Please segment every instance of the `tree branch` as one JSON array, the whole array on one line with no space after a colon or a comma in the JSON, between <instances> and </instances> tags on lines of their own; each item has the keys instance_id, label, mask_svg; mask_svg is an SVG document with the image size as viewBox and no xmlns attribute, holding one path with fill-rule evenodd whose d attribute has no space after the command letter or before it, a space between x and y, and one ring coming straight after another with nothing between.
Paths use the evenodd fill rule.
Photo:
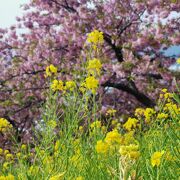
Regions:
<instances>
[{"instance_id":1,"label":"tree branch","mask_svg":"<svg viewBox=\"0 0 180 180\"><path fill-rule=\"evenodd\" d=\"M113 50L114 51L117 58L119 62L123 62L123 58L122 47L117 47L113 42L112 44L111 36L107 34L104 33L104 39Z\"/></svg>"},{"instance_id":2,"label":"tree branch","mask_svg":"<svg viewBox=\"0 0 180 180\"><path fill-rule=\"evenodd\" d=\"M61 4L55 0L50 0L60 7L62 7L66 9L67 11L72 12L77 12L73 7L69 6L68 2L65 0L65 5L63 4Z\"/></svg>"},{"instance_id":3,"label":"tree branch","mask_svg":"<svg viewBox=\"0 0 180 180\"><path fill-rule=\"evenodd\" d=\"M147 96L141 92L140 92L136 89L134 89L130 87L129 86L122 83L112 83L109 81L106 82L100 86L107 87L112 87L117 89L120 90L124 91L132 95L140 102L147 107L151 107L155 106L155 102L152 100Z\"/></svg>"}]
</instances>

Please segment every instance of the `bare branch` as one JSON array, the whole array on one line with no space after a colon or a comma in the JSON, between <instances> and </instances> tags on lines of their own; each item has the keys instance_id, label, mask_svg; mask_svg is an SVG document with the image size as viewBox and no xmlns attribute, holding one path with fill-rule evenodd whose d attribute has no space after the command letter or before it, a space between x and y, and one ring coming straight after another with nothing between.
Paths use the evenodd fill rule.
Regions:
<instances>
[{"instance_id":1,"label":"bare branch","mask_svg":"<svg viewBox=\"0 0 180 180\"><path fill-rule=\"evenodd\" d=\"M133 89L135 88L129 87L129 86L122 83L112 83L109 81L107 81L107 82L101 85L101 86L106 87L112 87L126 92L132 95L140 102L147 107L151 107L155 106L155 102L152 100L147 96L141 92L138 91L138 89Z\"/></svg>"}]
</instances>

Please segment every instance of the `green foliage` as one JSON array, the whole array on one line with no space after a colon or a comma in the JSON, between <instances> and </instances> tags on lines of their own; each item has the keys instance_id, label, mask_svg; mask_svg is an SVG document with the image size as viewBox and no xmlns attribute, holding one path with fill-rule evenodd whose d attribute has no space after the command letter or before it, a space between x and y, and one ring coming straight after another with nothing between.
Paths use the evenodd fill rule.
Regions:
<instances>
[{"instance_id":1,"label":"green foliage","mask_svg":"<svg viewBox=\"0 0 180 180\"><path fill-rule=\"evenodd\" d=\"M90 59L86 68L87 72L82 75L80 82L68 81L65 82L57 79L58 72L56 67L51 65L46 68L46 74L47 82L50 88L46 91L46 101L43 105L40 123L34 125L33 128L34 135L30 142L26 144L16 141L10 124L5 118L0 118L0 133L5 137L12 137L14 144L10 150L0 149L0 179L38 180L42 179L53 180L70 179L83 180L129 179L155 179L159 180L164 179L179 179L179 139L180 99L178 94L169 93L167 89L163 89L158 102L158 107L154 108L137 108L133 117L129 117L126 122L122 122L118 118L116 109L108 109L105 114L100 112L102 104L100 100L96 101L96 94L99 83L98 79L101 73L101 63L99 59ZM98 51L97 41L100 34L96 31L93 47L95 52ZM131 64L126 64L127 68L133 68ZM21 100L21 94L19 93L19 100ZM34 99L31 96L29 100ZM62 101L62 103L57 102Z\"/></svg>"},{"instance_id":2,"label":"green foliage","mask_svg":"<svg viewBox=\"0 0 180 180\"><path fill-rule=\"evenodd\" d=\"M178 179L179 157L179 114L174 115L172 112L168 112L170 116L166 119L159 121L158 115L166 110L166 104L172 103L171 107L177 107L179 104L179 95L173 95L177 101L176 106L173 106L174 101L169 93L164 90L162 96L166 99L164 103L159 103L160 110L143 109L135 111L136 117L138 113L143 112L144 116L142 115L137 117L137 121L142 123L134 127L129 124L132 129L129 131L125 128L126 126L118 122L118 120L114 120L116 111L112 109L108 110L106 114L109 123L103 125L103 121L99 116L98 120L94 113L98 111L98 105L93 100L92 111L83 108L87 94L80 98L77 90L60 95L66 99L66 105L59 107L56 102L59 97L58 92L54 92L50 89L47 95L47 99L43 109L43 114L41 124L34 129L35 135L35 139L30 143L26 145L15 144L18 146L13 147L14 151L10 152L6 150L0 150L1 159L0 166L2 177L12 174L17 179L97 179L160 179ZM156 166L152 167L152 155L157 152L163 152L162 157L155 159ZM122 148L129 148L125 155L122 152ZM99 141L105 143L98 146ZM133 146L139 148L133 151ZM132 118L128 118L130 124ZM59 111L59 109L63 110L63 113ZM177 110L168 109L171 111Z\"/></svg>"}]
</instances>

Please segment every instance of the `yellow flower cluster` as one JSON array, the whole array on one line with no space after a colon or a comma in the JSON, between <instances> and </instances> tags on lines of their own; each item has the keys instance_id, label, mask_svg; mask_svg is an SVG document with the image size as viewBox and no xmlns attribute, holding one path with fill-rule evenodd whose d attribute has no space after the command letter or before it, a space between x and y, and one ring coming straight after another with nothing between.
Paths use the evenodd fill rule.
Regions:
<instances>
[{"instance_id":1,"label":"yellow flower cluster","mask_svg":"<svg viewBox=\"0 0 180 180\"><path fill-rule=\"evenodd\" d=\"M103 44L104 42L103 32L97 31L99 30L94 30L94 31L88 34L87 41L88 43L92 44L94 49L97 49L97 45L99 44Z\"/></svg>"},{"instance_id":2,"label":"yellow flower cluster","mask_svg":"<svg viewBox=\"0 0 180 180\"><path fill-rule=\"evenodd\" d=\"M131 145L126 145L120 146L119 152L121 156L124 156L129 158L130 159L134 159L135 160L139 158L140 154L139 150L139 146L135 144L129 144Z\"/></svg>"},{"instance_id":3,"label":"yellow flower cluster","mask_svg":"<svg viewBox=\"0 0 180 180\"><path fill-rule=\"evenodd\" d=\"M134 133L136 132L132 131L131 131L127 132L127 133L123 135L122 139L122 143L120 144L124 145L137 144L138 144L138 142L134 137Z\"/></svg>"},{"instance_id":4,"label":"yellow flower cluster","mask_svg":"<svg viewBox=\"0 0 180 180\"><path fill-rule=\"evenodd\" d=\"M8 152L5 156L5 159L8 161L12 161L13 159L13 155L9 153Z\"/></svg>"},{"instance_id":5,"label":"yellow flower cluster","mask_svg":"<svg viewBox=\"0 0 180 180\"><path fill-rule=\"evenodd\" d=\"M176 61L177 64L180 64L180 59L179 57Z\"/></svg>"},{"instance_id":6,"label":"yellow flower cluster","mask_svg":"<svg viewBox=\"0 0 180 180\"><path fill-rule=\"evenodd\" d=\"M160 165L161 159L164 153L164 151L159 152L159 151L155 152L151 157L151 164L153 167L156 166L158 167Z\"/></svg>"},{"instance_id":7,"label":"yellow flower cluster","mask_svg":"<svg viewBox=\"0 0 180 180\"><path fill-rule=\"evenodd\" d=\"M3 166L3 169L4 171L8 169L11 163L12 162L4 162L2 168Z\"/></svg>"},{"instance_id":8,"label":"yellow flower cluster","mask_svg":"<svg viewBox=\"0 0 180 180\"><path fill-rule=\"evenodd\" d=\"M96 128L100 128L101 126L101 121L95 121L89 126L93 129Z\"/></svg>"},{"instance_id":9,"label":"yellow flower cluster","mask_svg":"<svg viewBox=\"0 0 180 180\"><path fill-rule=\"evenodd\" d=\"M157 113L156 112L154 109L150 108L146 108L144 112L145 120L146 123L149 123L153 115Z\"/></svg>"},{"instance_id":10,"label":"yellow flower cluster","mask_svg":"<svg viewBox=\"0 0 180 180\"><path fill-rule=\"evenodd\" d=\"M108 153L114 154L115 151L119 149L119 154L120 152L121 157L127 157L128 159L135 160L140 156L138 141L133 137L134 133L135 132L131 131L125 134L126 135L122 135L116 130L118 129L115 129L107 133L105 138L104 141L102 140L97 141L97 143L95 148L97 153L106 155Z\"/></svg>"},{"instance_id":11,"label":"yellow flower cluster","mask_svg":"<svg viewBox=\"0 0 180 180\"><path fill-rule=\"evenodd\" d=\"M13 162L14 158L13 156L9 151L8 149L7 151L7 149L3 151L4 150L0 148L0 156L4 156L4 157L7 162L5 163L9 163L8 164Z\"/></svg>"},{"instance_id":12,"label":"yellow flower cluster","mask_svg":"<svg viewBox=\"0 0 180 180\"><path fill-rule=\"evenodd\" d=\"M105 138L104 141L102 140L97 141L96 148L95 146L97 153L99 153L106 154L111 148L112 150L114 146L115 147L121 143L122 139L121 134L118 134L120 133L116 130L118 129L115 129L107 133Z\"/></svg>"},{"instance_id":13,"label":"yellow flower cluster","mask_svg":"<svg viewBox=\"0 0 180 180\"><path fill-rule=\"evenodd\" d=\"M107 133L106 138L105 136L105 140L108 144L112 144L116 143L120 144L120 143L122 139L121 138L121 133L120 135L117 129L115 129Z\"/></svg>"},{"instance_id":14,"label":"yellow flower cluster","mask_svg":"<svg viewBox=\"0 0 180 180\"><path fill-rule=\"evenodd\" d=\"M152 118L156 113L156 111L154 109L150 108L142 109L144 108L137 108L135 111L134 115L139 119L143 118L144 119L146 123L150 123Z\"/></svg>"},{"instance_id":15,"label":"yellow flower cluster","mask_svg":"<svg viewBox=\"0 0 180 180\"><path fill-rule=\"evenodd\" d=\"M46 67L46 72L45 77L50 77L54 74L55 76L57 73L57 69L52 63L50 66Z\"/></svg>"},{"instance_id":16,"label":"yellow flower cluster","mask_svg":"<svg viewBox=\"0 0 180 180\"><path fill-rule=\"evenodd\" d=\"M168 114L164 113L160 113L157 115L157 119L162 120L164 120L168 118Z\"/></svg>"},{"instance_id":17,"label":"yellow flower cluster","mask_svg":"<svg viewBox=\"0 0 180 180\"><path fill-rule=\"evenodd\" d=\"M172 102L170 102L164 105L166 106L162 109L166 112L169 112L171 116L171 117L176 118L180 113L180 108L178 108L178 106Z\"/></svg>"},{"instance_id":18,"label":"yellow flower cluster","mask_svg":"<svg viewBox=\"0 0 180 180\"><path fill-rule=\"evenodd\" d=\"M94 95L97 89L99 84L99 81L97 79L96 80L94 76L90 76L85 79L86 85L86 87L87 89L92 91L93 94L94 92Z\"/></svg>"},{"instance_id":19,"label":"yellow flower cluster","mask_svg":"<svg viewBox=\"0 0 180 180\"><path fill-rule=\"evenodd\" d=\"M136 128L137 126L138 120L135 118L133 118L129 117L125 124L123 126L126 130L130 131L133 129L131 128Z\"/></svg>"},{"instance_id":20,"label":"yellow flower cluster","mask_svg":"<svg viewBox=\"0 0 180 180\"><path fill-rule=\"evenodd\" d=\"M23 150L23 151L27 149L27 147L24 143L23 145L22 143L21 150Z\"/></svg>"},{"instance_id":21,"label":"yellow flower cluster","mask_svg":"<svg viewBox=\"0 0 180 180\"><path fill-rule=\"evenodd\" d=\"M114 109L109 109L108 111L107 109L106 115L109 115L114 116L117 111Z\"/></svg>"},{"instance_id":22,"label":"yellow flower cluster","mask_svg":"<svg viewBox=\"0 0 180 180\"><path fill-rule=\"evenodd\" d=\"M0 118L0 132L4 133L5 132L12 128L12 126L6 119L2 118Z\"/></svg>"},{"instance_id":23,"label":"yellow flower cluster","mask_svg":"<svg viewBox=\"0 0 180 180\"><path fill-rule=\"evenodd\" d=\"M3 150L4 149L0 148L0 155L3 155Z\"/></svg>"},{"instance_id":24,"label":"yellow flower cluster","mask_svg":"<svg viewBox=\"0 0 180 180\"><path fill-rule=\"evenodd\" d=\"M70 81L72 80L66 82L64 86L64 84L62 80L58 80L57 79L53 80L53 81L51 85L51 89L54 91L64 91L65 92L67 90L73 91L76 87L76 85L74 81Z\"/></svg>"},{"instance_id":25,"label":"yellow flower cluster","mask_svg":"<svg viewBox=\"0 0 180 180\"><path fill-rule=\"evenodd\" d=\"M60 173L54 176L50 177L50 179L48 180L59 180L64 179L65 172L61 173Z\"/></svg>"},{"instance_id":26,"label":"yellow flower cluster","mask_svg":"<svg viewBox=\"0 0 180 180\"><path fill-rule=\"evenodd\" d=\"M152 108L148 108L144 109L142 108L138 108L135 110L135 114L134 114L141 123L140 126L143 125L142 122L147 124L156 122L156 120L160 120L165 123L168 121L162 121L162 120L166 120L170 117L177 119L178 119L178 115L180 114L180 109L176 103L175 105L173 98L173 94L168 92L168 90L166 89L162 89L161 92L162 92L160 95L159 103L162 107L161 106L159 110L156 110ZM125 124L124 126L126 126Z\"/></svg>"},{"instance_id":27,"label":"yellow flower cluster","mask_svg":"<svg viewBox=\"0 0 180 180\"><path fill-rule=\"evenodd\" d=\"M135 116L138 117L140 117L144 115L144 109L142 108L136 108L135 112Z\"/></svg>"},{"instance_id":28,"label":"yellow flower cluster","mask_svg":"<svg viewBox=\"0 0 180 180\"><path fill-rule=\"evenodd\" d=\"M91 60L90 60L87 67L88 73L92 75L96 75L96 74L100 75L100 71L102 67L102 65L99 59L95 58Z\"/></svg>"},{"instance_id":29,"label":"yellow flower cluster","mask_svg":"<svg viewBox=\"0 0 180 180\"><path fill-rule=\"evenodd\" d=\"M57 122L54 120L49 120L47 123L48 126L53 129L57 126Z\"/></svg>"},{"instance_id":30,"label":"yellow flower cluster","mask_svg":"<svg viewBox=\"0 0 180 180\"><path fill-rule=\"evenodd\" d=\"M99 83L98 79L95 78L97 77L95 76L100 75L100 71L102 67L102 65L99 59L95 58L89 60L88 64L86 68L88 72L88 76L86 77L85 81L81 83L79 90L83 93L87 90L89 90L94 94L96 93ZM96 30L88 34L87 41L88 42L91 44L93 44L93 46L96 50L98 44L103 43L103 33Z\"/></svg>"},{"instance_id":31,"label":"yellow flower cluster","mask_svg":"<svg viewBox=\"0 0 180 180\"><path fill-rule=\"evenodd\" d=\"M11 153L8 151L10 150L5 149L7 150L4 150L4 155Z\"/></svg>"},{"instance_id":32,"label":"yellow flower cluster","mask_svg":"<svg viewBox=\"0 0 180 180\"><path fill-rule=\"evenodd\" d=\"M152 115L156 114L156 111L154 109L150 108L142 109L144 108L137 108L135 111L135 116L139 118L145 117L143 118L145 118L145 122L148 123L150 122L152 117L154 116Z\"/></svg>"},{"instance_id":33,"label":"yellow flower cluster","mask_svg":"<svg viewBox=\"0 0 180 180\"><path fill-rule=\"evenodd\" d=\"M68 90L73 91L76 87L76 83L74 81L70 80L71 81L67 81L65 84L65 89Z\"/></svg>"},{"instance_id":34,"label":"yellow flower cluster","mask_svg":"<svg viewBox=\"0 0 180 180\"><path fill-rule=\"evenodd\" d=\"M97 121L92 122L90 126L91 131L90 134L91 137L95 135L95 136L99 133L105 133L107 129L107 127L106 126L102 126L101 121L95 120ZM81 125L79 128L79 132L82 133L83 132L83 128Z\"/></svg>"},{"instance_id":35,"label":"yellow flower cluster","mask_svg":"<svg viewBox=\"0 0 180 180\"><path fill-rule=\"evenodd\" d=\"M54 80L53 81L51 85L51 89L54 91L59 91L57 90L62 91L64 90L64 86L62 81L60 79L60 81L56 79Z\"/></svg>"},{"instance_id":36,"label":"yellow flower cluster","mask_svg":"<svg viewBox=\"0 0 180 180\"><path fill-rule=\"evenodd\" d=\"M166 100L168 102L170 102L173 96L173 94L168 92L167 89L162 89L163 94L160 94L160 98Z\"/></svg>"},{"instance_id":37,"label":"yellow flower cluster","mask_svg":"<svg viewBox=\"0 0 180 180\"><path fill-rule=\"evenodd\" d=\"M119 129L121 127L121 123L118 122L118 119L113 119L111 122L111 127L114 128Z\"/></svg>"},{"instance_id":38,"label":"yellow flower cluster","mask_svg":"<svg viewBox=\"0 0 180 180\"><path fill-rule=\"evenodd\" d=\"M11 174L6 175L8 176L0 176L0 180L14 180L16 178Z\"/></svg>"},{"instance_id":39,"label":"yellow flower cluster","mask_svg":"<svg viewBox=\"0 0 180 180\"><path fill-rule=\"evenodd\" d=\"M104 141L100 140L98 142L97 140L96 148L95 146L97 153L99 153L106 154L108 151L109 147L107 143L108 142L102 142Z\"/></svg>"},{"instance_id":40,"label":"yellow flower cluster","mask_svg":"<svg viewBox=\"0 0 180 180\"><path fill-rule=\"evenodd\" d=\"M81 83L80 90L83 94L86 90L86 89L89 90L94 94L95 94L99 84L99 82L94 76L90 76L86 78L85 81L86 82Z\"/></svg>"}]
</instances>

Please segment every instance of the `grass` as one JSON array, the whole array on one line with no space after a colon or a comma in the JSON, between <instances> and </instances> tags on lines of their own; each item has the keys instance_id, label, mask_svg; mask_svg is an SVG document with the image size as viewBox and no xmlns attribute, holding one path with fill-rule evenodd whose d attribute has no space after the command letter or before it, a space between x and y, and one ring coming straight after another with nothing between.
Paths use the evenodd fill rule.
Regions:
<instances>
[{"instance_id":1,"label":"grass","mask_svg":"<svg viewBox=\"0 0 180 180\"><path fill-rule=\"evenodd\" d=\"M84 107L86 97L79 99L76 93L72 92L63 95L66 100L66 106L60 107L57 104L58 94L50 90L46 104L44 105L42 118L43 120L39 127L34 129L35 139L29 144L24 145L16 144L11 153L5 150L1 151L1 160L0 164L1 174L1 179L6 176L6 179L10 178L8 175L12 174L15 179L91 179L95 180L104 179L179 179L179 111L178 107L179 103L175 101L171 95L165 102L158 104L161 108L161 112L155 111L150 115L150 122L147 123L143 114L141 116L135 117L138 121L136 127L132 126L130 131L124 128L124 124L120 124L115 118L115 111L110 110L108 115L109 125L103 124L104 120L93 113L98 111L98 106L95 101L90 112ZM151 161L152 153L165 151L160 159L159 157L160 164L153 167ZM168 118L159 120L157 117L162 112L168 115ZM64 108L62 114L57 113L59 108ZM120 152L120 148L129 148L128 150L124 150L124 153ZM97 145L99 140L105 144ZM147 109L140 109L146 114ZM168 109L166 105L171 104ZM137 148L130 148L133 145ZM76 96L73 100L72 96Z\"/></svg>"}]
</instances>

